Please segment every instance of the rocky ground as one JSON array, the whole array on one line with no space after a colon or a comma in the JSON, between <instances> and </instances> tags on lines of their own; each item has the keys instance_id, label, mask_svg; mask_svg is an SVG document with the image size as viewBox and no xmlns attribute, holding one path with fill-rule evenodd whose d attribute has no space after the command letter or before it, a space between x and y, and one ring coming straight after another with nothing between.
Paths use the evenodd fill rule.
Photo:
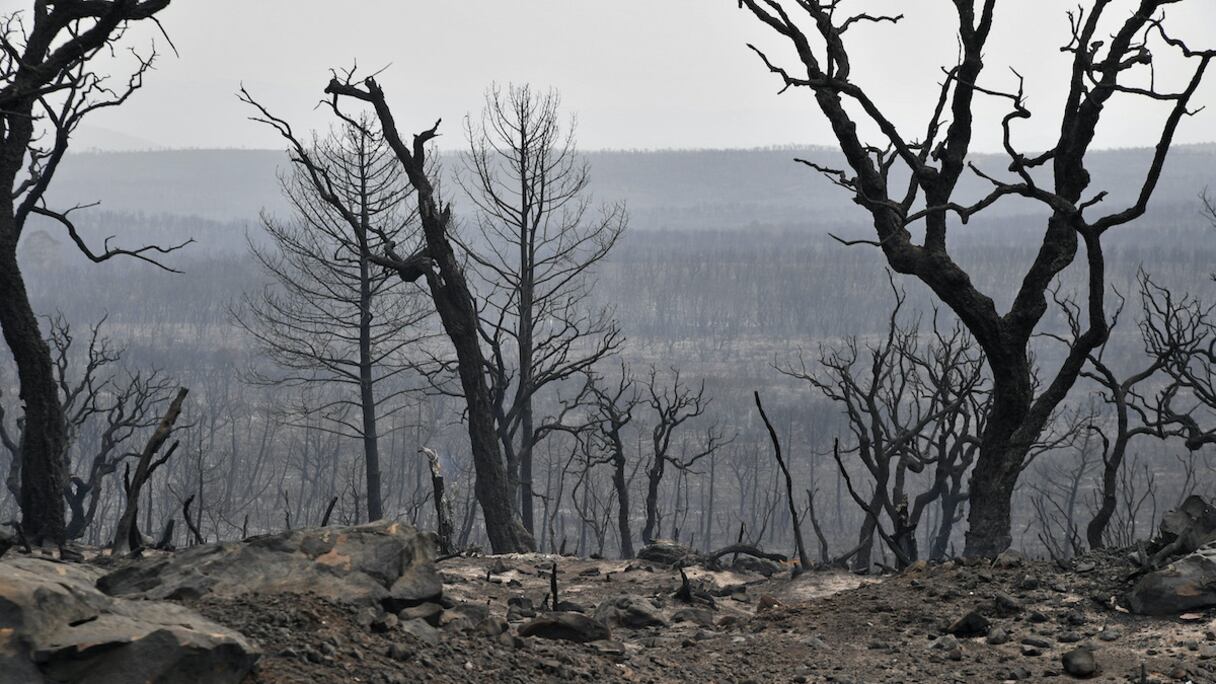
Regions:
<instances>
[{"instance_id":1,"label":"rocky ground","mask_svg":"<svg viewBox=\"0 0 1216 684\"><path fill-rule=\"evenodd\" d=\"M459 556L433 561L434 538L399 523L313 528L118 560L94 549L83 562L14 551L0 560L0 682L40 682L230 684L464 682L986 682L1088 679L1109 682L1216 682L1216 545L1208 544L1152 573L1145 552L1098 552L1059 565L1008 554L989 560L917 563L900 574L866 578L840 570L818 570L792 576L790 564L728 554L715 564L668 543L647 547L636 561L598 560L543 555Z\"/></svg>"},{"instance_id":2,"label":"rocky ground","mask_svg":"<svg viewBox=\"0 0 1216 684\"><path fill-rule=\"evenodd\" d=\"M880 581L836 571L767 578L753 572L687 570L713 597L715 606L690 606L671 597L681 584L679 572L650 562L595 561L534 555L450 559L439 563L448 609L436 613L435 628L356 609L316 597L265 597L235 600L208 599L191 604L210 619L236 629L261 643L265 654L248 682L534 682L538 681L705 682L986 682L1068 679L1062 657L1078 649L1092 656L1096 682L1216 682L1216 614L1188 614L1183 620L1135 616L1122 611L1116 594L1132 565L1115 554L1082 558L1067 572L1047 563L1007 558L1001 563L923 565ZM553 561L559 564L559 599L612 627L609 639L580 643L518 634L548 593ZM1085 654L1076 654L1072 666L1085 665ZM626 608L595 610L604 604Z\"/></svg>"}]
</instances>

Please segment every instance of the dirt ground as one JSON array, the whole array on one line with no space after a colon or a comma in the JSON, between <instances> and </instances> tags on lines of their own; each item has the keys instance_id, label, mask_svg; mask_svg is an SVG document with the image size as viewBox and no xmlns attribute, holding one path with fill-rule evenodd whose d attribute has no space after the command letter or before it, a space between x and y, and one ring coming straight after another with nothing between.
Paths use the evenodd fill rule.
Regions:
<instances>
[{"instance_id":1,"label":"dirt ground","mask_svg":"<svg viewBox=\"0 0 1216 684\"><path fill-rule=\"evenodd\" d=\"M600 561L532 555L445 559L439 565L445 584L445 623L438 630L411 631L369 608L341 605L310 596L270 596L238 601L209 598L190 604L212 619L238 629L261 644L265 653L249 684L356 682L391 684L410 682L981 682L1067 680L1061 656L1077 647L1090 647L1099 669L1092 682L1216 682L1216 613L1169 619L1138 617L1120 610L1118 597L1131 565L1112 554L1083 557L1068 571L1040 562L921 565L899 575L877 579L835 571L809 572L791 580L786 571L769 579L755 573L686 569L690 579L714 597L715 607L693 609L671 596L680 586L679 571L643 561ZM538 613L549 590L551 563L558 563L559 598L591 614L600 603L622 595L640 598L668 624L635 629L615 626L609 640L581 643L516 636L526 619L512 613L509 632L496 635L480 626L486 615L508 618L508 600L530 599ZM986 636L966 638L948 634L953 622L976 610L992 624Z\"/></svg>"}]
</instances>

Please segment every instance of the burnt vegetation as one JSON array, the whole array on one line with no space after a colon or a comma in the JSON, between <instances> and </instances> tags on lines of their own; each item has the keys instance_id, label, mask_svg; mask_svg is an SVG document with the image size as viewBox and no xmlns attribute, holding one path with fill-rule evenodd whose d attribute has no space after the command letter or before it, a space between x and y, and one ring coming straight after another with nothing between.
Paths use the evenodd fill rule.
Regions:
<instances>
[{"instance_id":1,"label":"burnt vegetation","mask_svg":"<svg viewBox=\"0 0 1216 684\"><path fill-rule=\"evenodd\" d=\"M0 512L22 547L74 559L85 545L122 557L311 527L401 520L436 533L442 557L530 552L722 567L764 561L795 576L820 567L883 575L964 557L994 559L1011 548L1065 567L1090 551L1133 548L1139 577L1177 554L1143 546L1165 513L1195 495L1216 496L1216 274L1216 208L1204 188L1216 179L1212 146L1176 146L1216 52L1176 38L1165 11L1180 0L1140 0L1130 12L1093 0L1060 15L1068 27L1066 97L1058 113L1032 111L1023 79L990 44L1002 21L995 0L953 0L955 22L927 39L958 42L957 56L922 94L916 128L855 72L862 52L902 30L903 17L867 14L840 0L739 0L739 16L756 22L757 78L773 78L785 98L806 97L829 127L833 146L805 151L580 152L573 118L556 91L530 84L489 84L482 109L451 121L384 75L351 68L315 75L325 129L306 130L276 113L288 105L242 87L236 95L252 123L275 134L284 151L217 158L182 151L113 157L69 152L82 120L138 96L172 36L170 0L40 0L0 18L0 321L9 354L0 366ZM1098 129L1133 98L1158 104L1150 150L1097 151ZM104 211L91 204L105 188L89 178L99 165L142 182L147 194ZM1018 129L1047 115L1056 138L1047 150L1022 149ZM182 168L190 187L167 187L138 160ZM683 571L676 599L696 608L714 604ZM231 198L232 216L181 199L190 193ZM999 129L1000 153L976 152L980 125ZM548 560L549 608L558 611L561 565ZM993 101L1004 111L994 122L980 114ZM442 134L458 140L444 153L435 144ZM257 178L236 189L225 178Z\"/></svg>"}]
</instances>

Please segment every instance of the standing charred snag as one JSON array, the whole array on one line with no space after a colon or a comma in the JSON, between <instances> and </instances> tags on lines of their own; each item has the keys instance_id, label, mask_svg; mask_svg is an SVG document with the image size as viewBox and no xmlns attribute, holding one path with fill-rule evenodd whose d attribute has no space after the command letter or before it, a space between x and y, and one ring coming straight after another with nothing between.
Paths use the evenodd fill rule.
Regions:
<instances>
[{"instance_id":1,"label":"standing charred snag","mask_svg":"<svg viewBox=\"0 0 1216 684\"><path fill-rule=\"evenodd\" d=\"M21 447L22 476L19 500L25 534L33 544L51 543L62 546L65 539L63 488L67 480L63 458L67 440L67 423L58 397L50 350L43 339L17 259L17 247L30 215L40 215L58 223L85 256L96 263L118 256L128 256L156 264L155 257L183 246L124 249L105 244L99 253L87 246L71 215L76 208L60 211L49 208L44 198L73 134L83 119L94 110L120 105L142 86L143 76L151 67L156 52L134 56L138 64L124 86L110 87L102 77L88 69L94 61L112 54L125 29L134 22L151 20L169 4L169 0L61 0L34 3L31 11L0 16L0 328L16 364L24 413L25 439Z\"/></svg>"},{"instance_id":2,"label":"standing charred snag","mask_svg":"<svg viewBox=\"0 0 1216 684\"><path fill-rule=\"evenodd\" d=\"M175 518L169 518L158 541L153 547L155 550L170 551L174 550L173 539L176 521Z\"/></svg>"},{"instance_id":3,"label":"standing charred snag","mask_svg":"<svg viewBox=\"0 0 1216 684\"><path fill-rule=\"evenodd\" d=\"M750 45L770 71L788 88L808 88L832 128L849 170L802 161L848 191L871 216L877 239L863 242L880 248L893 270L919 278L958 315L983 350L994 382L971 482L971 504L965 554L992 557L1011 545L1011 496L1033 446L1076 381L1090 353L1106 341L1104 236L1108 230L1142 217L1153 194L1176 130L1216 51L1195 51L1165 31L1159 11L1178 0L1144 0L1120 22L1107 26L1108 0L1095 0L1069 15L1072 39L1062 50L1071 54L1070 85L1055 145L1040 155L1028 157L1014 148L1012 123L1030 117L1019 80L1015 92L1001 92L980 84L994 18L996 0L957 0L959 62L947 70L931 116L920 139L905 137L866 90L852 80L852 61L843 34L854 28L897 22L902 18L837 12L839 2L799 1L796 21L781 0L739 0L744 8L794 47L799 65L797 73L777 65L760 49ZM947 237L952 213L963 223L1006 196L1036 201L1051 212L1036 256L1004 314L949 252ZM1090 193L1086 157L1103 114L1115 115L1110 98L1116 94L1144 97L1167 104L1169 111L1139 192L1128 207L1097 218L1086 214L1106 199L1107 192ZM1036 387L1028 346L1049 306L1046 294L1055 277L1072 264L1083 244L1087 269L1086 325L1049 381ZM977 168L970 156L976 95L1007 99L1012 107L1001 123L1011 178L1001 179ZM1173 93L1156 89L1150 41L1158 51L1172 50L1195 64L1185 83ZM968 168L993 187L990 193L971 204L956 195L960 179ZM880 143L863 141L860 130L880 130ZM1050 185L1031 173L1038 167L1050 168ZM909 178L904 187L894 187L904 170ZM923 221L922 240L913 235Z\"/></svg>"},{"instance_id":4,"label":"standing charred snag","mask_svg":"<svg viewBox=\"0 0 1216 684\"><path fill-rule=\"evenodd\" d=\"M651 441L651 456L646 468L647 486L645 505L645 522L641 535L644 543L654 542L659 524L658 513L659 489L668 465L681 470L686 469L733 441L733 437L727 439L717 424L710 425L695 451L681 458L671 453L672 439L682 424L704 415L711 401L705 394L704 381L695 390L683 383L678 370L672 369L671 386L663 385L655 368L651 367L646 383L647 403L652 412Z\"/></svg>"},{"instance_id":5,"label":"standing charred snag","mask_svg":"<svg viewBox=\"0 0 1216 684\"><path fill-rule=\"evenodd\" d=\"M359 85L354 84L349 74L346 80L332 79L326 88L336 113L340 98L349 98L369 104L374 108L384 137L395 154L415 191L425 245L414 257L402 258L391 244L385 244L386 254L380 263L394 269L403 280L410 282L424 276L443 327L455 350L459 377L466 404L469 439L476 475L475 487L492 550L497 553L535 551L535 541L519 519L512 489L499 446L493 402L485 373L487 363L480 344L478 310L450 238L452 219L450 207L442 204L428 171L426 161L426 144L438 136L439 121L432 128L414 136L412 146L403 141L382 89L373 78L367 78Z\"/></svg>"},{"instance_id":6,"label":"standing charred snag","mask_svg":"<svg viewBox=\"0 0 1216 684\"><path fill-rule=\"evenodd\" d=\"M462 158L465 173L457 178L477 210L477 239L459 244L471 259L471 274L484 281L486 291L480 316L483 336L489 346L490 378L499 436L510 476L518 483L521 515L525 527L535 535L533 504L533 454L544 434L537 430L534 402L541 391L589 369L619 348L622 338L608 308L591 309L592 270L614 246L628 223L623 205L608 206L600 216L590 216L589 168L576 149L573 120L563 129L559 114L560 98L554 90L541 95L528 85L491 86L479 121L466 120L469 149Z\"/></svg>"},{"instance_id":7,"label":"standing charred snag","mask_svg":"<svg viewBox=\"0 0 1216 684\"><path fill-rule=\"evenodd\" d=\"M445 483L438 455L434 450L422 446L418 451L424 454L428 460L431 476L436 515L436 526L439 539L440 552L444 554L453 553L454 519L450 501L445 492Z\"/></svg>"},{"instance_id":8,"label":"standing charred snag","mask_svg":"<svg viewBox=\"0 0 1216 684\"><path fill-rule=\"evenodd\" d=\"M187 526L190 538L189 544L196 544L200 545L206 543L194 518L191 518L190 507L196 497L193 493L182 502L182 514ZM244 530L242 532L242 540L247 536Z\"/></svg>"},{"instance_id":9,"label":"standing charred snag","mask_svg":"<svg viewBox=\"0 0 1216 684\"><path fill-rule=\"evenodd\" d=\"M812 524L813 529L817 539L820 551L820 561L821 565L828 565L831 561L828 542L824 532L819 521L815 505L815 491L810 489L806 490L808 505L808 516Z\"/></svg>"},{"instance_id":10,"label":"standing charred snag","mask_svg":"<svg viewBox=\"0 0 1216 684\"><path fill-rule=\"evenodd\" d=\"M117 556L137 551L140 544L139 537L136 527L138 511L138 502L142 489L156 469L168 461L178 446L176 441L161 457L156 456L172 434L189 390L183 387L178 390L165 415L149 439L138 459L135 471L127 482L124 509L117 526L113 543L113 554Z\"/></svg>"},{"instance_id":11,"label":"standing charred snag","mask_svg":"<svg viewBox=\"0 0 1216 684\"><path fill-rule=\"evenodd\" d=\"M805 571L810 569L812 565L806 551L801 528L801 523L794 497L792 477L783 457L777 434L764 410L758 390L753 392L755 405L768 432L774 451L774 455L783 474L786 488L788 506L801 570Z\"/></svg>"},{"instance_id":12,"label":"standing charred snag","mask_svg":"<svg viewBox=\"0 0 1216 684\"><path fill-rule=\"evenodd\" d=\"M339 497L335 496L330 499L330 500L326 507L320 523L321 528L329 525L332 514L338 502Z\"/></svg>"}]
</instances>

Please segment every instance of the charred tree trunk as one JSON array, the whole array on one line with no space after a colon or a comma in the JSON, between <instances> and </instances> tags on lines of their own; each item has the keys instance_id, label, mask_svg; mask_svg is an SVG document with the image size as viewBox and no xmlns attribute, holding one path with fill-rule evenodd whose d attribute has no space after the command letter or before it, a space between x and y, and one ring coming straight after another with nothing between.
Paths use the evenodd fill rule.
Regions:
<instances>
[{"instance_id":1,"label":"charred tree trunk","mask_svg":"<svg viewBox=\"0 0 1216 684\"><path fill-rule=\"evenodd\" d=\"M454 523L451 505L446 493L446 487L438 455L431 449L423 447L419 450L427 457L431 474L434 501L436 512L436 523L437 533L441 553L446 554L453 552Z\"/></svg>"},{"instance_id":2,"label":"charred tree trunk","mask_svg":"<svg viewBox=\"0 0 1216 684\"><path fill-rule=\"evenodd\" d=\"M363 202L362 224L364 229L359 236L362 253L359 264L360 276L359 311L360 315L359 336L359 375L360 403L367 489L367 514L369 522L381 519L383 514L381 474L373 374L372 331L370 255L367 243L367 203Z\"/></svg>"},{"instance_id":3,"label":"charred tree trunk","mask_svg":"<svg viewBox=\"0 0 1216 684\"><path fill-rule=\"evenodd\" d=\"M437 135L438 121L434 128L415 136L412 149L402 141L382 90L373 78L363 81L366 90L333 79L325 91L335 97L346 96L373 104L386 138L401 164L417 194L418 209L425 240L424 258L402 261L390 253L389 257L402 279L412 282L424 275L444 330L455 350L459 377L466 403L468 430L476 477L475 488L491 546L495 553L523 552L535 550L535 541L521 523L512 503L514 493L504 465L495 427L494 409L485 375L485 358L480 345L478 313L461 265L454 252L448 233L451 223L450 208L442 207L427 172L425 158L425 144Z\"/></svg>"},{"instance_id":4,"label":"charred tree trunk","mask_svg":"<svg viewBox=\"0 0 1216 684\"><path fill-rule=\"evenodd\" d=\"M642 541L646 544L652 543L658 526L658 508L659 488L664 474L666 462L665 457L656 456L655 463L646 471L647 477L647 489L645 501L645 522L641 534Z\"/></svg>"},{"instance_id":5,"label":"charred tree trunk","mask_svg":"<svg viewBox=\"0 0 1216 684\"><path fill-rule=\"evenodd\" d=\"M181 413L183 403L189 391L185 388L180 388L164 416L141 453L134 473L131 477L127 486L125 507L117 525L113 545L113 555L120 555L137 550L140 542L136 530L139 497L143 487L156 469L172 455L178 444L174 443L162 457L155 458L171 435L174 426Z\"/></svg>"},{"instance_id":6,"label":"charred tree trunk","mask_svg":"<svg viewBox=\"0 0 1216 684\"><path fill-rule=\"evenodd\" d=\"M61 546L66 540L65 528L64 491L67 484L64 451L66 444L66 423L60 402L48 345L43 338L15 257L16 246L14 237L13 244L0 245L0 327L16 364L20 388L20 398L24 406L24 426L20 442L20 506L22 514L22 530L27 540L34 545L49 543ZM0 236L17 235L15 226L0 226ZM0 211L0 221L11 217L11 200L9 211Z\"/></svg>"}]
</instances>

